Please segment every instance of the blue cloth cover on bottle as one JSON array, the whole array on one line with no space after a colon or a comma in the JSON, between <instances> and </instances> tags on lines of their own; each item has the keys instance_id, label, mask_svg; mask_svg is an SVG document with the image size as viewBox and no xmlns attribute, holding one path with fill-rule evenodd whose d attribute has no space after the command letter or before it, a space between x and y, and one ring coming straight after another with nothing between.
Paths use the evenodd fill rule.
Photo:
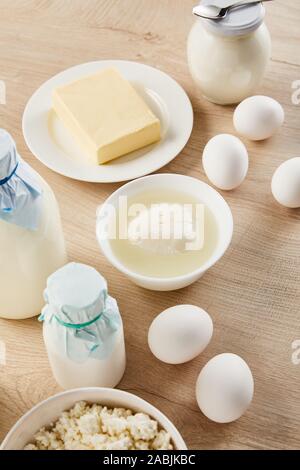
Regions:
<instances>
[{"instance_id":1,"label":"blue cloth cover on bottle","mask_svg":"<svg viewBox=\"0 0 300 470\"><path fill-rule=\"evenodd\" d=\"M122 323L121 318L116 300L108 296L106 280L92 267L77 263L69 263L50 276L47 281L47 287L44 293L46 304L38 320L50 323L52 328L53 342L60 353L65 355L77 363L82 363L91 358L103 360L110 355L114 348Z\"/></svg>"},{"instance_id":2,"label":"blue cloth cover on bottle","mask_svg":"<svg viewBox=\"0 0 300 470\"><path fill-rule=\"evenodd\" d=\"M33 230L37 230L41 211L42 197L42 190L31 168L21 158L18 154L15 143L9 133L0 128L0 219L12 224L18 225L26 229Z\"/></svg>"}]
</instances>

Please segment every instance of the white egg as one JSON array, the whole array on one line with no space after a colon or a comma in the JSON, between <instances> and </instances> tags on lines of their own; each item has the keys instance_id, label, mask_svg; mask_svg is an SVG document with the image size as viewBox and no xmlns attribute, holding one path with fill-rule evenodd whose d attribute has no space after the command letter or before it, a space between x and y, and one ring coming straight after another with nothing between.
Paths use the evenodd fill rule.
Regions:
<instances>
[{"instance_id":1,"label":"white egg","mask_svg":"<svg viewBox=\"0 0 300 470\"><path fill-rule=\"evenodd\" d=\"M274 198L281 204L289 208L300 208L300 157L296 157L288 160L281 164L277 169L274 174L272 179L272 183L271 187Z\"/></svg>"},{"instance_id":2,"label":"white egg","mask_svg":"<svg viewBox=\"0 0 300 470\"><path fill-rule=\"evenodd\" d=\"M151 352L160 360L166 363L173 364L179 364L187 362L193 359L197 356L206 348L210 341L213 333L213 324L210 316L202 309L196 306L190 305L179 305L170 308L164 311L155 318L150 327L148 335L148 342Z\"/></svg>"},{"instance_id":3,"label":"white egg","mask_svg":"<svg viewBox=\"0 0 300 470\"><path fill-rule=\"evenodd\" d=\"M284 111L281 105L275 99L265 96L253 96L246 99L238 105L234 113L233 121L236 131L243 136L251 140L257 141L266 139L272 136L282 125L284 121Z\"/></svg>"},{"instance_id":4,"label":"white egg","mask_svg":"<svg viewBox=\"0 0 300 470\"><path fill-rule=\"evenodd\" d=\"M206 417L213 421L220 423L226 423L234 421L241 417L245 412L252 401L254 389L254 383L252 374L250 369L244 360L235 354L225 353L216 356L207 363L201 371L196 384L196 396L199 407Z\"/></svg>"},{"instance_id":5,"label":"white egg","mask_svg":"<svg viewBox=\"0 0 300 470\"><path fill-rule=\"evenodd\" d=\"M248 170L248 153L246 148L242 142L235 136L227 134L221 134L212 138L207 144L204 150L202 162L206 174L209 180L217 187L223 190L230 190L239 186L245 178Z\"/></svg>"}]
</instances>

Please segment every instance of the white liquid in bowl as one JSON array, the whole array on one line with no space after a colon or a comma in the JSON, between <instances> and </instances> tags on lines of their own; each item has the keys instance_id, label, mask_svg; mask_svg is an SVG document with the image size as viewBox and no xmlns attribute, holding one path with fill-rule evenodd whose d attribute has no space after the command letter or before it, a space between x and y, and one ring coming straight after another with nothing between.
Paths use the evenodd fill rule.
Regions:
<instances>
[{"instance_id":1,"label":"white liquid in bowl","mask_svg":"<svg viewBox=\"0 0 300 470\"><path fill-rule=\"evenodd\" d=\"M162 278L168 278L180 276L193 272L206 263L212 256L217 246L218 240L218 226L213 213L207 206L204 206L204 231L203 246L199 249L190 249L189 245L187 240L161 239L151 239L143 240L139 243L134 243L129 239L120 239L119 236L115 239L110 241L110 245L114 255L119 261L123 265L131 271L143 276ZM142 191L128 199L128 209L135 204L143 204L149 211L152 204L174 204L182 206L186 205L192 207L193 217L196 217L196 209L197 205L202 205L201 200L184 192L173 190L166 190L158 188L154 191ZM133 218L128 217L128 228ZM201 230L201 227L193 226L197 230ZM117 226L117 234L120 233Z\"/></svg>"}]
</instances>

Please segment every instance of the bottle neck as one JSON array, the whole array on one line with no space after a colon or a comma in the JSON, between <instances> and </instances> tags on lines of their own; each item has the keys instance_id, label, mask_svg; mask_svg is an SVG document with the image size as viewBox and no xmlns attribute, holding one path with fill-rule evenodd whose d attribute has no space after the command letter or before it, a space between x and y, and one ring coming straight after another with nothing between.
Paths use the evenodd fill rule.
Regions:
<instances>
[{"instance_id":1,"label":"bottle neck","mask_svg":"<svg viewBox=\"0 0 300 470\"><path fill-rule=\"evenodd\" d=\"M1 179L0 180L0 187L8 183L13 176L14 176L17 170L19 164L18 162L12 171L9 175Z\"/></svg>"},{"instance_id":2,"label":"bottle neck","mask_svg":"<svg viewBox=\"0 0 300 470\"><path fill-rule=\"evenodd\" d=\"M200 21L202 29L203 27L207 33L214 37L227 41L234 41L249 37L255 34L263 24L263 21L254 28L245 28L242 30L235 30L235 31L218 28L214 26L212 27L210 20L199 19L196 21Z\"/></svg>"},{"instance_id":3,"label":"bottle neck","mask_svg":"<svg viewBox=\"0 0 300 470\"><path fill-rule=\"evenodd\" d=\"M16 171L18 166L19 158L17 153L15 144L10 135L4 130L0 130L0 186L5 184L11 178L12 178Z\"/></svg>"}]
</instances>

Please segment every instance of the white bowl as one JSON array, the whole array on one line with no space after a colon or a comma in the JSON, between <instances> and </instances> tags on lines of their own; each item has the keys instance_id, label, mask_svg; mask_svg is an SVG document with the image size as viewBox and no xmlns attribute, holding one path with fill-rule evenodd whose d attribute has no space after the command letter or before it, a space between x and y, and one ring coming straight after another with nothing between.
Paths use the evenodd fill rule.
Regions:
<instances>
[{"instance_id":1,"label":"white bowl","mask_svg":"<svg viewBox=\"0 0 300 470\"><path fill-rule=\"evenodd\" d=\"M83 400L92 403L97 403L111 407L122 407L130 409L137 412L144 412L157 420L161 427L169 433L176 450L187 450L185 442L176 428L167 417L156 408L144 400L130 393L118 389L100 388L81 388L57 394L43 401L34 407L23 416L13 427L4 440L0 448L2 450L22 450L27 443L31 442L35 433L41 428L55 422L62 412L70 409L78 402Z\"/></svg>"},{"instance_id":2,"label":"white bowl","mask_svg":"<svg viewBox=\"0 0 300 470\"><path fill-rule=\"evenodd\" d=\"M124 185L107 198L107 199L98 212L97 223L97 237L101 250L110 263L129 278L136 284L147 289L161 291L167 291L179 289L187 286L193 283L197 280L212 266L223 256L231 241L233 232L233 220L231 211L228 205L224 199L217 191L207 184L195 178L177 174L157 174L140 178ZM115 255L113 251L109 240L99 236L99 225L107 212L107 207L111 205L118 209L118 201L120 196L124 196L131 197L143 191L151 190L155 191L158 188L169 189L174 191L174 189L190 194L193 198L197 198L212 211L215 217L219 231L218 241L215 250L210 258L196 270L184 275L168 278L160 278L141 275L127 268Z\"/></svg>"}]
</instances>

